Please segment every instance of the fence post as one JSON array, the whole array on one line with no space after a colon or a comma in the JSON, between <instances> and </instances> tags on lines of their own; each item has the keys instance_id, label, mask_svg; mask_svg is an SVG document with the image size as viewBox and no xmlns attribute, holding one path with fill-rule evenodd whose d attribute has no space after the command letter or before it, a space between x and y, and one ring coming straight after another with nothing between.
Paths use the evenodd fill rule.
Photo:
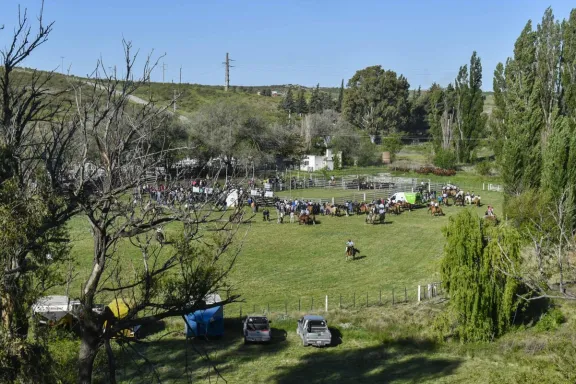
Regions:
<instances>
[{"instance_id":1,"label":"fence post","mask_svg":"<svg viewBox=\"0 0 576 384\"><path fill-rule=\"evenodd\" d=\"M328 312L328 295L326 295L325 298L325 312Z\"/></svg>"},{"instance_id":2,"label":"fence post","mask_svg":"<svg viewBox=\"0 0 576 384\"><path fill-rule=\"evenodd\" d=\"M405 303L407 303L407 289L405 286Z\"/></svg>"},{"instance_id":3,"label":"fence post","mask_svg":"<svg viewBox=\"0 0 576 384\"><path fill-rule=\"evenodd\" d=\"M392 289L392 303L394 306L395 302L395 298L394 289Z\"/></svg>"},{"instance_id":4,"label":"fence post","mask_svg":"<svg viewBox=\"0 0 576 384\"><path fill-rule=\"evenodd\" d=\"M428 284L427 287L427 297L429 300L432 296L432 284Z\"/></svg>"},{"instance_id":5,"label":"fence post","mask_svg":"<svg viewBox=\"0 0 576 384\"><path fill-rule=\"evenodd\" d=\"M332 205L336 204L335 203L334 197L332 197Z\"/></svg>"},{"instance_id":6,"label":"fence post","mask_svg":"<svg viewBox=\"0 0 576 384\"><path fill-rule=\"evenodd\" d=\"M363 193L363 200L365 203L366 199L366 193Z\"/></svg>"},{"instance_id":7,"label":"fence post","mask_svg":"<svg viewBox=\"0 0 576 384\"><path fill-rule=\"evenodd\" d=\"M417 299L419 303L421 300L421 285L418 285L418 292Z\"/></svg>"}]
</instances>

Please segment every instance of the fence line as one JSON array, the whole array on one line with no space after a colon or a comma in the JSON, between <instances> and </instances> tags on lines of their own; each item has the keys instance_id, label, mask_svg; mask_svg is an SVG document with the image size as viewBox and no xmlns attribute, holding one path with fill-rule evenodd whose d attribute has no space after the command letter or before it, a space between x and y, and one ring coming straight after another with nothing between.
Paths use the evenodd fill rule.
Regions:
<instances>
[{"instance_id":1,"label":"fence line","mask_svg":"<svg viewBox=\"0 0 576 384\"><path fill-rule=\"evenodd\" d=\"M383 291L381 287L379 291L370 293L368 292L356 295L356 292L346 295L339 295L307 296L299 297L297 302L293 301L285 300L283 304L257 303L244 302L239 304L238 310L240 317L250 314L262 313L263 314L282 313L286 314L293 311L304 312L328 312L335 310L358 308L366 308L370 307L403 304L411 302L419 302L431 299L443 295L441 283L435 282L424 285L419 285L409 291L407 287L399 290L393 289L388 292Z\"/></svg>"}]
</instances>

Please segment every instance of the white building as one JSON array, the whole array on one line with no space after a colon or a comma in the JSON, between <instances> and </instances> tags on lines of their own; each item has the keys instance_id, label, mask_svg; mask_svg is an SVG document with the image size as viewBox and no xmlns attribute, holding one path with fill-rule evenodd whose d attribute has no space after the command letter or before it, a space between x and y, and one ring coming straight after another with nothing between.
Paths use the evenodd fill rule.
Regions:
<instances>
[{"instance_id":1,"label":"white building","mask_svg":"<svg viewBox=\"0 0 576 384\"><path fill-rule=\"evenodd\" d=\"M327 149L325 155L305 155L304 159L301 161L300 170L304 171L311 172L317 171L325 168L328 170L334 170L334 158L338 157L341 165L342 153L340 152L333 154L331 149Z\"/></svg>"}]
</instances>

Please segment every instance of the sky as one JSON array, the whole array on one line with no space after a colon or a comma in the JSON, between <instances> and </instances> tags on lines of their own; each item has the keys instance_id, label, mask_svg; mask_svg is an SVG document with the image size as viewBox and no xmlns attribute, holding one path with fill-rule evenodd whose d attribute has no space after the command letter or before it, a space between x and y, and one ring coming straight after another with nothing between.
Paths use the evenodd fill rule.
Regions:
<instances>
[{"instance_id":1,"label":"sky","mask_svg":"<svg viewBox=\"0 0 576 384\"><path fill-rule=\"evenodd\" d=\"M109 68L116 66L120 76L123 62L122 38L130 41L140 52L140 62L152 51L155 58L162 57L152 75L152 81L178 82L181 67L183 82L216 85L224 84L224 59L227 51L233 60L230 75L230 85L300 84L306 86L339 86L342 79L346 82L358 70L374 65L393 70L407 78L412 88L428 88L434 81L444 86L453 81L461 65L467 64L473 51L477 51L483 63L483 90L491 90L493 72L498 62L504 61L512 54L514 42L529 19L538 24L547 6L551 6L557 19L567 18L574 3L569 1L505 0L466 1L462 0L360 0L352 1L330 0L179 0L45 0L43 20L56 22L49 41L22 65L29 67L60 71L63 63L66 71L83 77L92 72L100 57ZM33 22L40 8L41 0L0 0L0 25L7 27L0 34L0 49L6 48L18 14L18 5L28 9Z\"/></svg>"}]
</instances>

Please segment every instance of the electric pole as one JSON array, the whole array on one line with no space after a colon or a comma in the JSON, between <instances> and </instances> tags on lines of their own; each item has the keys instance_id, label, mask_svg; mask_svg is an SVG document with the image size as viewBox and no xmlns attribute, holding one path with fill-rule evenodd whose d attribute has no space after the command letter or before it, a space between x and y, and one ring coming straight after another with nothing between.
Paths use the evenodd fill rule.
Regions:
<instances>
[{"instance_id":1,"label":"electric pole","mask_svg":"<svg viewBox=\"0 0 576 384\"><path fill-rule=\"evenodd\" d=\"M182 66L180 67L179 78L179 84L183 83L182 82Z\"/></svg>"},{"instance_id":2,"label":"electric pole","mask_svg":"<svg viewBox=\"0 0 576 384\"><path fill-rule=\"evenodd\" d=\"M229 77L229 71L230 67L234 67L230 65L230 61L234 61L229 58L229 53L226 53L226 61L222 64L225 64L225 91L227 92L229 89L229 82L230 84Z\"/></svg>"},{"instance_id":3,"label":"electric pole","mask_svg":"<svg viewBox=\"0 0 576 384\"><path fill-rule=\"evenodd\" d=\"M176 97L177 99L176 93L176 89L174 89L173 104L173 111L176 112Z\"/></svg>"}]
</instances>

